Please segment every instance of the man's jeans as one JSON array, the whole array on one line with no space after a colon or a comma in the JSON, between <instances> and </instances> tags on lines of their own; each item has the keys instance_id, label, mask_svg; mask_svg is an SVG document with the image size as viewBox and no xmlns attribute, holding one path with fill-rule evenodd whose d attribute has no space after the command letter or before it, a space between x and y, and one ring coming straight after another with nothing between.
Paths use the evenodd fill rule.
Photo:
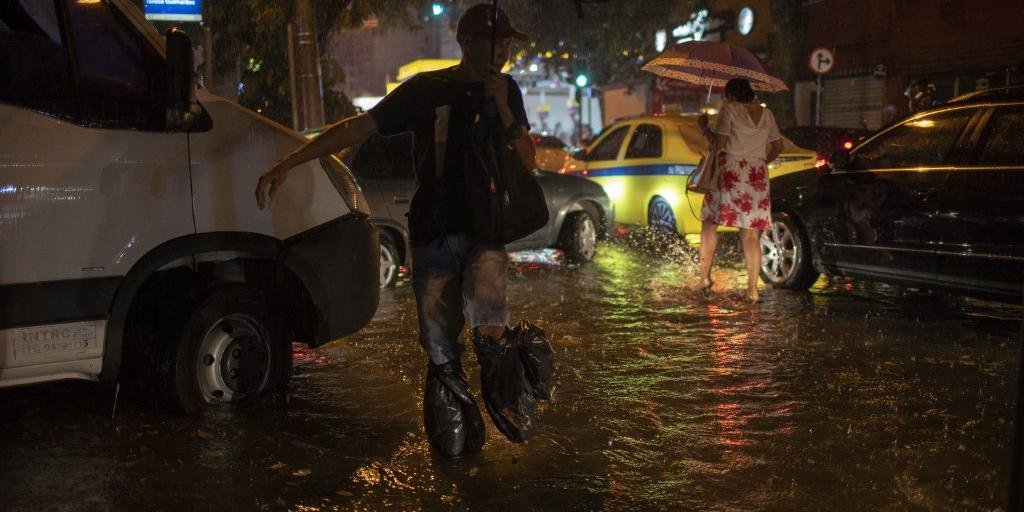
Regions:
<instances>
[{"instance_id":1,"label":"man's jeans","mask_svg":"<svg viewBox=\"0 0 1024 512\"><path fill-rule=\"evenodd\" d=\"M419 325L419 340L434 364L443 364L458 358L465 347L458 339L465 323L464 312L470 318L471 326L506 326L509 318L506 302L507 270L509 259L502 244L480 242L465 234L449 234L438 238L427 245L413 248L412 284L417 301Z\"/></svg>"}]
</instances>

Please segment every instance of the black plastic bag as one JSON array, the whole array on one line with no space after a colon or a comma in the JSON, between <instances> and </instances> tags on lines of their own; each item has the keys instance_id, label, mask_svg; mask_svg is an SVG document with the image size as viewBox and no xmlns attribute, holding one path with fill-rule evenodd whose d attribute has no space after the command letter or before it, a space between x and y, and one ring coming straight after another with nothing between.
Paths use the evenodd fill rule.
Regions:
<instances>
[{"instance_id":1,"label":"black plastic bag","mask_svg":"<svg viewBox=\"0 0 1024 512\"><path fill-rule=\"evenodd\" d=\"M486 438L484 423L478 407L469 390L465 375L457 362L439 366L430 365L427 376L424 393L424 425L430 444L438 451L449 456L455 456L464 452L475 453L481 451Z\"/></svg>"},{"instance_id":2,"label":"black plastic bag","mask_svg":"<svg viewBox=\"0 0 1024 512\"><path fill-rule=\"evenodd\" d=\"M552 350L542 331L531 323L523 321L499 340L477 335L473 340L477 359L481 367L481 391L487 411L496 427L512 442L519 443L533 436L540 428L536 401L550 398L553 370Z\"/></svg>"},{"instance_id":3,"label":"black plastic bag","mask_svg":"<svg viewBox=\"0 0 1024 512\"><path fill-rule=\"evenodd\" d=\"M551 346L543 330L531 322L527 321L522 321L511 331L519 340L520 345L519 354L522 360L526 376L530 383L536 398L547 400L551 398L553 383L553 354Z\"/></svg>"}]
</instances>

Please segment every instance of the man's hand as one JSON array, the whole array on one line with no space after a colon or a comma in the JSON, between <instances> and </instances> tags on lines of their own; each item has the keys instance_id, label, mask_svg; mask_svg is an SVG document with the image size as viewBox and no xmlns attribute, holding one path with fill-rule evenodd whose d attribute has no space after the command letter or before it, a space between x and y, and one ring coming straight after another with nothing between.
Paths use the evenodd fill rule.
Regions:
<instances>
[{"instance_id":1,"label":"man's hand","mask_svg":"<svg viewBox=\"0 0 1024 512\"><path fill-rule=\"evenodd\" d=\"M499 110L509 109L508 102L508 83L507 79L501 72L501 66L494 65L485 82L485 97L490 97L494 99Z\"/></svg>"},{"instance_id":2,"label":"man's hand","mask_svg":"<svg viewBox=\"0 0 1024 512\"><path fill-rule=\"evenodd\" d=\"M372 116L366 113L362 113L345 119L331 126L318 137L308 142L277 162L260 177L255 192L257 204L260 209L264 209L284 182L287 171L293 167L309 160L323 156L357 144L364 140L377 131L377 126Z\"/></svg>"},{"instance_id":3,"label":"man's hand","mask_svg":"<svg viewBox=\"0 0 1024 512\"><path fill-rule=\"evenodd\" d=\"M265 173L259 179L255 192L258 208L262 210L266 207L268 200L272 200L276 192L284 182L288 168L284 164L284 158L276 163Z\"/></svg>"}]
</instances>

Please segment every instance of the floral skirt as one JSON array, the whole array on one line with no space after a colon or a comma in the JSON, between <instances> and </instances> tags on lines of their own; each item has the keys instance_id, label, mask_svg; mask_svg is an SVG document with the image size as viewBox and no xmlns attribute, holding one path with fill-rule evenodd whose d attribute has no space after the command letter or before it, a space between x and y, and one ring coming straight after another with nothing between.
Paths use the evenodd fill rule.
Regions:
<instances>
[{"instance_id":1,"label":"floral skirt","mask_svg":"<svg viewBox=\"0 0 1024 512\"><path fill-rule=\"evenodd\" d=\"M701 211L701 221L726 226L742 228L764 230L770 227L771 212L768 175L766 165L763 160L724 154L719 155L718 165L721 169L721 183L718 191L705 194Z\"/></svg>"}]
</instances>

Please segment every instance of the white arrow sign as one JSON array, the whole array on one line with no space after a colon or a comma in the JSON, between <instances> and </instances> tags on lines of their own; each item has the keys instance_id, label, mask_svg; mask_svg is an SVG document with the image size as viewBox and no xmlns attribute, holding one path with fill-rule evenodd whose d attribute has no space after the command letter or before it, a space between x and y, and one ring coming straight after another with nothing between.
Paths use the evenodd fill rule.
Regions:
<instances>
[{"instance_id":1,"label":"white arrow sign","mask_svg":"<svg viewBox=\"0 0 1024 512\"><path fill-rule=\"evenodd\" d=\"M828 73L834 66L835 60L833 53L829 50L825 48L817 48L811 52L809 63L810 69L815 73L820 75Z\"/></svg>"}]
</instances>

